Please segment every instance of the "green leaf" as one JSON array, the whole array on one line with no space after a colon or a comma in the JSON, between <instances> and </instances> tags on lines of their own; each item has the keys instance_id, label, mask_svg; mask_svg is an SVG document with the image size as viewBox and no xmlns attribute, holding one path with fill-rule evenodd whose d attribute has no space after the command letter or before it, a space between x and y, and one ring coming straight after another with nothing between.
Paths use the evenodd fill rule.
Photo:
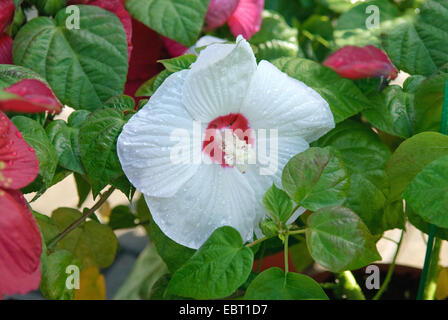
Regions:
<instances>
[{"instance_id":1,"label":"green leaf","mask_svg":"<svg viewBox=\"0 0 448 320\"><path fill-rule=\"evenodd\" d=\"M312 15L300 26L300 35L299 40L305 57L319 62L324 60L330 53L334 45L333 42L333 26L330 17L326 16Z\"/></svg>"},{"instance_id":2,"label":"green leaf","mask_svg":"<svg viewBox=\"0 0 448 320\"><path fill-rule=\"evenodd\" d=\"M136 189L129 181L125 175L124 174L119 177L111 182L111 185L115 187L116 189L121 191L127 198L130 202L131 201L136 191Z\"/></svg>"},{"instance_id":3,"label":"green leaf","mask_svg":"<svg viewBox=\"0 0 448 320\"><path fill-rule=\"evenodd\" d=\"M319 4L320 3L331 10L336 12L338 13L342 13L350 9L354 5L354 1L350 0L318 0Z\"/></svg>"},{"instance_id":4,"label":"green leaf","mask_svg":"<svg viewBox=\"0 0 448 320\"><path fill-rule=\"evenodd\" d=\"M352 81L341 77L335 72L328 68L310 60L299 58L281 58L274 61L274 63L281 71L285 72L292 77L303 82L318 92L329 104L336 123L340 122L347 118L352 116L370 106L370 102Z\"/></svg>"},{"instance_id":5,"label":"green leaf","mask_svg":"<svg viewBox=\"0 0 448 320\"><path fill-rule=\"evenodd\" d=\"M34 0L33 2L38 10L40 15L44 15L49 16L55 15L59 10L63 8L67 5L66 0Z\"/></svg>"},{"instance_id":6,"label":"green leaf","mask_svg":"<svg viewBox=\"0 0 448 320\"><path fill-rule=\"evenodd\" d=\"M46 84L45 79L35 72L27 68L19 66L7 64L0 64L0 89L4 89L24 79L38 79Z\"/></svg>"},{"instance_id":7,"label":"green leaf","mask_svg":"<svg viewBox=\"0 0 448 320\"><path fill-rule=\"evenodd\" d=\"M59 160L59 164L63 167L69 170L76 172L80 174L85 174L85 172L80 159L79 142L78 136L79 134L79 129L69 127L65 121L61 120L54 120L47 126L46 131L49 138L56 150L58 154Z\"/></svg>"},{"instance_id":8,"label":"green leaf","mask_svg":"<svg viewBox=\"0 0 448 320\"><path fill-rule=\"evenodd\" d=\"M296 271L301 272L305 270L312 265L314 261L310 254L306 242L306 238L300 237L298 243L290 246L288 250L289 252L290 258L293 264Z\"/></svg>"},{"instance_id":9,"label":"green leaf","mask_svg":"<svg viewBox=\"0 0 448 320\"><path fill-rule=\"evenodd\" d=\"M448 216L447 212L448 206L448 156L443 156L433 161L423 168L414 178L407 187L403 195L407 205L408 205L427 222L442 228L448 228Z\"/></svg>"},{"instance_id":10,"label":"green leaf","mask_svg":"<svg viewBox=\"0 0 448 320\"><path fill-rule=\"evenodd\" d=\"M442 105L444 94L444 85L445 81L448 81L448 73L440 73L442 74L435 75L423 81L420 86L416 89L415 96L415 123L417 132L432 131L439 131L441 126Z\"/></svg>"},{"instance_id":11,"label":"green leaf","mask_svg":"<svg viewBox=\"0 0 448 320\"><path fill-rule=\"evenodd\" d=\"M201 31L208 6L210 0L127 0L126 7L132 16L150 28L165 36L174 40L186 46L192 46L195 42Z\"/></svg>"},{"instance_id":12,"label":"green leaf","mask_svg":"<svg viewBox=\"0 0 448 320\"><path fill-rule=\"evenodd\" d=\"M269 237L274 237L278 235L279 233L279 223L273 221L268 218L260 222L259 226L264 236Z\"/></svg>"},{"instance_id":13,"label":"green leaf","mask_svg":"<svg viewBox=\"0 0 448 320\"><path fill-rule=\"evenodd\" d=\"M414 212L410 206L406 206L406 212L409 222L421 231L427 234L429 234L430 228L430 224L424 220L421 216ZM442 239L447 240L448 240L448 228L443 228L437 227L436 230L435 236Z\"/></svg>"},{"instance_id":14,"label":"green leaf","mask_svg":"<svg viewBox=\"0 0 448 320\"><path fill-rule=\"evenodd\" d=\"M266 192L264 196L262 201L264 206L274 220L278 222L286 222L292 213L293 204L287 193L282 190L278 188L273 184Z\"/></svg>"},{"instance_id":15,"label":"green leaf","mask_svg":"<svg viewBox=\"0 0 448 320\"><path fill-rule=\"evenodd\" d=\"M33 210L33 215L38 225L40 230L43 237L43 239L46 244L53 239L59 234L59 229L51 218L47 216L34 211Z\"/></svg>"},{"instance_id":16,"label":"green leaf","mask_svg":"<svg viewBox=\"0 0 448 320\"><path fill-rule=\"evenodd\" d=\"M118 137L121 132L123 126L126 122L123 112L115 109L101 109L91 114L86 120L80 129L79 136L80 149L81 159L91 183L94 195L97 195L107 184L123 175L123 172L117 155L116 146Z\"/></svg>"},{"instance_id":17,"label":"green leaf","mask_svg":"<svg viewBox=\"0 0 448 320\"><path fill-rule=\"evenodd\" d=\"M12 121L28 144L33 148L39 161L39 175L34 182L25 189L25 193L37 191L41 193L51 186L58 162L58 155L55 149L51 143L43 127L36 121L24 116L15 116Z\"/></svg>"},{"instance_id":18,"label":"green leaf","mask_svg":"<svg viewBox=\"0 0 448 320\"><path fill-rule=\"evenodd\" d=\"M91 190L91 187L88 181L83 176L76 173L74 173L74 177L76 185L79 200L77 206L79 208L80 208L87 198Z\"/></svg>"},{"instance_id":19,"label":"green leaf","mask_svg":"<svg viewBox=\"0 0 448 320\"><path fill-rule=\"evenodd\" d=\"M282 15L286 20L289 25L294 25L297 20L302 20L312 13L312 4L310 5L311 1L307 0L303 1L304 0L265 0L265 8L270 10L274 10ZM304 4L307 3L307 5Z\"/></svg>"},{"instance_id":20,"label":"green leaf","mask_svg":"<svg viewBox=\"0 0 448 320\"><path fill-rule=\"evenodd\" d=\"M448 62L448 43L447 39L448 27L446 23L448 19L448 0L425 0L420 8L420 12L412 21L408 21L390 30L384 37L384 44L386 51L394 64L400 69L408 73L429 76Z\"/></svg>"},{"instance_id":21,"label":"green leaf","mask_svg":"<svg viewBox=\"0 0 448 320\"><path fill-rule=\"evenodd\" d=\"M116 109L123 112L127 112L134 111L135 105L135 100L131 97L123 94L115 97L113 97L106 101L103 107L105 108L109 108Z\"/></svg>"},{"instance_id":22,"label":"green leaf","mask_svg":"<svg viewBox=\"0 0 448 320\"><path fill-rule=\"evenodd\" d=\"M386 171L389 177L390 183L390 198L393 200L400 200L402 194L408 185L423 168L431 162L443 156L448 155L448 137L439 133L433 132L423 132L412 137L403 142L395 151L389 160L387 166Z\"/></svg>"},{"instance_id":23,"label":"green leaf","mask_svg":"<svg viewBox=\"0 0 448 320\"><path fill-rule=\"evenodd\" d=\"M353 270L358 269L373 262L381 259L375 245L375 239L370 233L367 227L357 215L348 208L340 207L326 207L315 212L308 217L307 224L309 228L306 233L307 243L310 253L314 260L327 269L333 272L340 272L346 270Z\"/></svg>"},{"instance_id":24,"label":"green leaf","mask_svg":"<svg viewBox=\"0 0 448 320\"><path fill-rule=\"evenodd\" d=\"M206 242L202 245L191 259L174 273L167 289L167 293L187 297L198 299L214 299L228 297L244 283L248 277L252 268L254 256L252 250L244 246L240 235L238 231L230 227L225 226L215 230Z\"/></svg>"},{"instance_id":25,"label":"green leaf","mask_svg":"<svg viewBox=\"0 0 448 320\"><path fill-rule=\"evenodd\" d=\"M59 250L45 257L42 264L42 276L40 284L40 290L45 298L55 300L72 300L74 297L75 290L67 288L66 282L69 275L66 271L68 266L75 266L79 268L77 261L75 261L71 253L65 250Z\"/></svg>"},{"instance_id":26,"label":"green leaf","mask_svg":"<svg viewBox=\"0 0 448 320\"><path fill-rule=\"evenodd\" d=\"M111 265L114 261L118 245L118 241L114 233L110 227L101 224L95 221L92 220L84 222L58 242L58 248L66 250L72 253L75 258L80 261L83 268L91 266L95 266L99 268L105 268ZM52 219L58 227L60 232L64 231L71 224L83 215L77 210L69 208L59 208L52 212Z\"/></svg>"},{"instance_id":27,"label":"green leaf","mask_svg":"<svg viewBox=\"0 0 448 320\"><path fill-rule=\"evenodd\" d=\"M255 55L258 61L263 60L267 60L271 61L281 57L296 57L298 53L298 32L296 28L291 28L282 16L274 11L264 10L262 16L262 22L260 30L250 39L250 42L253 47Z\"/></svg>"},{"instance_id":28,"label":"green leaf","mask_svg":"<svg viewBox=\"0 0 448 320\"><path fill-rule=\"evenodd\" d=\"M411 76L404 81L403 88L397 85L390 85L385 90L380 93L375 93L370 96L373 102L371 108L363 111L363 114L371 124L382 131L394 136L403 138L407 138L419 132L419 127L421 127L422 119L417 119L416 114L422 112L418 110L426 107L417 106L414 102L416 92L425 79L423 76Z\"/></svg>"},{"instance_id":29,"label":"green leaf","mask_svg":"<svg viewBox=\"0 0 448 320\"><path fill-rule=\"evenodd\" d=\"M168 267L169 271L173 273L183 265L187 261L188 261L195 252L195 250L181 245L172 240L164 234L152 218L143 196L141 196L137 203L137 215L141 221L149 222L149 235L151 240L155 245L159 254Z\"/></svg>"},{"instance_id":30,"label":"green leaf","mask_svg":"<svg viewBox=\"0 0 448 320\"><path fill-rule=\"evenodd\" d=\"M74 28L68 29L65 22L72 19L65 9L59 11L55 18L39 17L31 20L18 32L13 45L13 55L14 63L32 69L47 79L57 97L65 104L77 109L95 110L110 98L123 92L126 79L128 64L126 34L120 21L116 15L96 6L79 5L80 13L80 22L79 29Z\"/></svg>"},{"instance_id":31,"label":"green leaf","mask_svg":"<svg viewBox=\"0 0 448 320\"><path fill-rule=\"evenodd\" d=\"M291 198L295 202L308 209L313 211L326 206L343 204L347 197L350 186L350 182L347 169L344 164L337 151L330 148L309 148L309 149L293 157L286 165L282 174L282 185L286 192Z\"/></svg>"},{"instance_id":32,"label":"green leaf","mask_svg":"<svg viewBox=\"0 0 448 320\"><path fill-rule=\"evenodd\" d=\"M168 273L167 267L158 254L153 244L150 243L139 255L132 270L121 287L118 290L114 297L115 300L132 300L149 299L155 283L162 277Z\"/></svg>"},{"instance_id":33,"label":"green leaf","mask_svg":"<svg viewBox=\"0 0 448 320\"><path fill-rule=\"evenodd\" d=\"M363 114L370 123L377 128L389 134L404 138L408 138L414 134L414 127L413 122L414 112L414 108L413 104L414 94L406 92L399 85L390 85L383 92L373 96L374 107L363 111Z\"/></svg>"},{"instance_id":34,"label":"green leaf","mask_svg":"<svg viewBox=\"0 0 448 320\"><path fill-rule=\"evenodd\" d=\"M399 206L394 206L390 207L395 199L389 197L389 181L385 170L387 162L390 156L390 152L388 148L370 128L360 123L350 120L346 120L314 144L321 147L326 146L330 146L339 150L341 156L349 171L350 177L350 189L345 206L348 207L358 214L373 234L377 234L389 229L397 227L402 227L404 218L403 213Z\"/></svg>"},{"instance_id":35,"label":"green leaf","mask_svg":"<svg viewBox=\"0 0 448 320\"><path fill-rule=\"evenodd\" d=\"M167 70L163 70L163 71L156 75L151 78L142 84L138 89L135 94L138 97L148 96L152 96L160 86L163 82L167 78L173 73Z\"/></svg>"},{"instance_id":36,"label":"green leaf","mask_svg":"<svg viewBox=\"0 0 448 320\"><path fill-rule=\"evenodd\" d=\"M131 211L129 207L130 206L121 205L112 209L110 216L109 225L113 230L121 229L132 228L136 226L135 221L136 217Z\"/></svg>"},{"instance_id":37,"label":"green leaf","mask_svg":"<svg viewBox=\"0 0 448 320\"><path fill-rule=\"evenodd\" d=\"M193 63L197 60L197 56L192 54L186 54L175 58L160 60L158 62L162 63L165 68L169 71L173 73L176 72L186 69L188 69L191 65Z\"/></svg>"},{"instance_id":38,"label":"green leaf","mask_svg":"<svg viewBox=\"0 0 448 320\"><path fill-rule=\"evenodd\" d=\"M145 82L138 88L135 95L138 97L148 96L152 96L160 86L170 75L174 73L182 70L187 69L196 61L197 57L196 55L188 54L179 57L157 61L163 64L166 69L162 71Z\"/></svg>"},{"instance_id":39,"label":"green leaf","mask_svg":"<svg viewBox=\"0 0 448 320\"><path fill-rule=\"evenodd\" d=\"M360 3L350 9L339 17L334 34L336 43L338 47L349 45L365 46L369 44L377 46L381 45L379 36L383 33L392 28L402 20L398 20L399 15L399 11L397 7L386 0L374 0ZM367 24L370 16L374 17L372 12L368 13L366 11L367 7L373 5L378 8L379 18L378 22L381 24L377 27L371 27Z\"/></svg>"},{"instance_id":40,"label":"green leaf","mask_svg":"<svg viewBox=\"0 0 448 320\"><path fill-rule=\"evenodd\" d=\"M308 276L297 273L289 272L285 275L284 271L279 268L275 267L264 271L254 279L248 288L244 297L245 300L328 300L328 297L318 283Z\"/></svg>"}]
</instances>

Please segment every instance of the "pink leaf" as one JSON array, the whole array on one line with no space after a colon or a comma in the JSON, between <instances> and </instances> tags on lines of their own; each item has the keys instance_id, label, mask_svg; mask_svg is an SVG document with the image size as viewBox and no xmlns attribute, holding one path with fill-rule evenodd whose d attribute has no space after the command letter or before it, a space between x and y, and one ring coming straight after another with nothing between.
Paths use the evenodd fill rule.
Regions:
<instances>
[{"instance_id":1,"label":"pink leaf","mask_svg":"<svg viewBox=\"0 0 448 320\"><path fill-rule=\"evenodd\" d=\"M0 32L1 34L12 21L14 14L15 8L14 1L12 0L0 0Z\"/></svg>"},{"instance_id":2,"label":"pink leaf","mask_svg":"<svg viewBox=\"0 0 448 320\"><path fill-rule=\"evenodd\" d=\"M42 241L37 224L23 199L23 197L19 191L8 192L0 189L0 295L24 294L30 291L38 288L41 276L40 263L40 258L42 251Z\"/></svg>"},{"instance_id":3,"label":"pink leaf","mask_svg":"<svg viewBox=\"0 0 448 320\"><path fill-rule=\"evenodd\" d=\"M398 71L392 63L385 52L371 45L365 46L367 47L346 46L332 53L322 64L337 72L340 76L351 79L357 79L373 77L384 77L392 79L396 79Z\"/></svg>"},{"instance_id":4,"label":"pink leaf","mask_svg":"<svg viewBox=\"0 0 448 320\"><path fill-rule=\"evenodd\" d=\"M208 9L206 16L206 25L207 29L213 29L221 26L225 24L231 17L237 8L240 0L211 0L209 4Z\"/></svg>"},{"instance_id":5,"label":"pink leaf","mask_svg":"<svg viewBox=\"0 0 448 320\"><path fill-rule=\"evenodd\" d=\"M234 13L228 21L229 26L231 31L234 36L242 35L246 39L250 39L254 34L260 30L262 19L262 13L264 6L264 0L240 0L238 7Z\"/></svg>"},{"instance_id":6,"label":"pink leaf","mask_svg":"<svg viewBox=\"0 0 448 320\"><path fill-rule=\"evenodd\" d=\"M0 97L0 110L17 112L28 113L33 113L44 112L46 111L59 113L61 110L61 104L48 86L39 80L35 79L24 79L4 89L4 92L14 94L2 99Z\"/></svg>"},{"instance_id":7,"label":"pink leaf","mask_svg":"<svg viewBox=\"0 0 448 320\"><path fill-rule=\"evenodd\" d=\"M1 34L0 32L0 64L13 64L12 53L12 49L13 41L11 37L7 34L5 33Z\"/></svg>"},{"instance_id":8,"label":"pink leaf","mask_svg":"<svg viewBox=\"0 0 448 320\"><path fill-rule=\"evenodd\" d=\"M39 163L34 150L29 145L22 137L20 133L14 125L4 113L0 112L0 188L5 190L8 189L19 189L25 187L35 179L39 171Z\"/></svg>"}]
</instances>

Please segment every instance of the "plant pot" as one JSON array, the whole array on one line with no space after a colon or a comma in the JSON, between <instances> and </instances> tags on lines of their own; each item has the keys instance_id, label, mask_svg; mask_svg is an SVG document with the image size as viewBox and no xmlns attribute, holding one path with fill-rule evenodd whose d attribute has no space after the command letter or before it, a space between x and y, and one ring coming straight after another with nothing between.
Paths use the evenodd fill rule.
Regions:
<instances>
[{"instance_id":1,"label":"plant pot","mask_svg":"<svg viewBox=\"0 0 448 320\"><path fill-rule=\"evenodd\" d=\"M421 273L421 269L407 266L396 265L391 279L386 290L381 297L381 300L416 300ZM369 275L365 271L366 267L352 272L367 299L372 299L378 291L377 289L367 289L365 284L366 280ZM334 282L335 278L333 273L326 271L315 274L312 276L318 283L330 283ZM380 285L384 280L391 264L373 264L379 267L380 271L380 278L381 280ZM333 290L329 289L325 290L330 299L335 299Z\"/></svg>"}]
</instances>

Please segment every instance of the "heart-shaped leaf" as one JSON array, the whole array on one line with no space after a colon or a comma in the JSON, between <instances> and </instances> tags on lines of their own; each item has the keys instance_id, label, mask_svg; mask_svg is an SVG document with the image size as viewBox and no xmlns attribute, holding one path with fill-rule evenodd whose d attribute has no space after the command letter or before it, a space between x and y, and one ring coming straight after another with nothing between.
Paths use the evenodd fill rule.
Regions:
<instances>
[{"instance_id":1,"label":"heart-shaped leaf","mask_svg":"<svg viewBox=\"0 0 448 320\"><path fill-rule=\"evenodd\" d=\"M256 277L249 286L244 297L247 300L328 300L327 296L323 290L317 282L311 278L305 275L297 273L289 272L285 275L284 271L280 268L274 267L263 272Z\"/></svg>"},{"instance_id":2,"label":"heart-shaped leaf","mask_svg":"<svg viewBox=\"0 0 448 320\"><path fill-rule=\"evenodd\" d=\"M348 208L340 207L326 207L315 212L308 217L307 222L308 227L306 235L308 247L311 255L315 261L333 272L340 272L346 270L353 270L358 269L373 262L382 259L376 248L374 237L370 233L367 227L357 215Z\"/></svg>"},{"instance_id":3,"label":"heart-shaped leaf","mask_svg":"<svg viewBox=\"0 0 448 320\"><path fill-rule=\"evenodd\" d=\"M122 25L116 15L98 7L92 6L79 5L79 27L69 25L68 22L76 18L64 9L58 12L54 19L39 17L28 22L18 33L14 41L13 52L14 63L30 68L46 78L58 98L65 104L77 109L84 109L93 110L101 106L106 100L123 92L128 66L127 46L126 35Z\"/></svg>"},{"instance_id":4,"label":"heart-shaped leaf","mask_svg":"<svg viewBox=\"0 0 448 320\"><path fill-rule=\"evenodd\" d=\"M229 296L245 282L249 275L252 268L254 256L252 250L243 245L241 236L238 231L230 227L225 226L215 230L209 238L198 250L192 258L174 273L167 289L167 293L187 297L198 299L212 299L223 298Z\"/></svg>"}]
</instances>

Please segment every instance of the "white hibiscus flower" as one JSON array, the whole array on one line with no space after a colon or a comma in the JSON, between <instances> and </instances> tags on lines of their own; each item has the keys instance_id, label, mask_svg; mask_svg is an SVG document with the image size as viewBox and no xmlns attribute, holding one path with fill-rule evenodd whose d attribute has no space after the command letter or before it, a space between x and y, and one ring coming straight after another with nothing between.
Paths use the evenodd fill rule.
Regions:
<instances>
[{"instance_id":1,"label":"white hibiscus flower","mask_svg":"<svg viewBox=\"0 0 448 320\"><path fill-rule=\"evenodd\" d=\"M164 82L146 105L129 120L118 139L118 155L124 171L131 182L144 195L154 220L164 233L176 242L191 248L199 248L215 229L225 225L233 227L239 231L244 241L251 241L260 221L267 216L262 204L264 192L274 183L280 187L282 170L290 158L308 148L310 143L335 127L333 116L327 103L318 93L301 82L288 76L266 61L262 61L257 65L251 46L242 37L238 37L236 44L214 44L201 51L197 60L190 68L173 74ZM191 159L200 159L209 161L172 161L172 152L179 144L179 140L173 139L173 132L185 132L194 137L198 121L202 122L200 139L190 139L187 144L191 153ZM223 141L215 151L209 152L210 138L205 132L207 128L215 132L233 132L236 143L233 147ZM266 170L266 157L255 151L265 144L270 145L269 150L279 156L273 171ZM255 154L256 160L254 164L237 164L240 158L247 160ZM247 136L242 136L237 129L251 133ZM266 130L266 135L256 133Z\"/></svg>"}]
</instances>

